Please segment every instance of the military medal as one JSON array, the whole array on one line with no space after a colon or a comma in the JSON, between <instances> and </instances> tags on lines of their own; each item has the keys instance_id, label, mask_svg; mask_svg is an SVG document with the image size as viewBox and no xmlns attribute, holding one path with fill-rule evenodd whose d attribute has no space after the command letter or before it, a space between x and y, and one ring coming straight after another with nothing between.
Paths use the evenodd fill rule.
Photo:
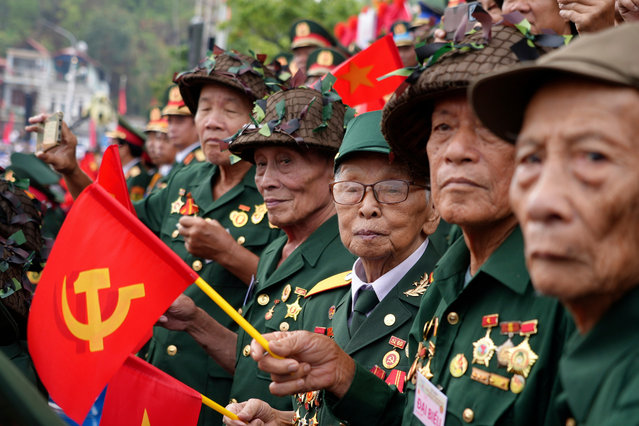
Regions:
<instances>
[{"instance_id":1,"label":"military medal","mask_svg":"<svg viewBox=\"0 0 639 426\"><path fill-rule=\"evenodd\" d=\"M269 300L269 296L266 294L260 294L257 299L257 301L259 305L264 306L268 304Z\"/></svg>"},{"instance_id":2,"label":"military medal","mask_svg":"<svg viewBox=\"0 0 639 426\"><path fill-rule=\"evenodd\" d=\"M298 316L302 309L299 303L300 298L304 296L308 292L304 289L296 286L295 292L298 296L295 302L291 304L287 304L287 312L284 318L293 318L294 321L296 321Z\"/></svg>"},{"instance_id":3,"label":"military medal","mask_svg":"<svg viewBox=\"0 0 639 426\"><path fill-rule=\"evenodd\" d=\"M180 213L180 209L185 205L184 201L182 201L182 196L186 195L185 194L185 189L181 188L179 190L179 195L177 199L172 203L171 204L171 209L170 214L178 214Z\"/></svg>"},{"instance_id":4,"label":"military medal","mask_svg":"<svg viewBox=\"0 0 639 426\"><path fill-rule=\"evenodd\" d=\"M263 203L259 205L255 205L255 210L251 217L251 222L254 224L259 224L267 213L267 209L265 203Z\"/></svg>"},{"instance_id":5,"label":"military medal","mask_svg":"<svg viewBox=\"0 0 639 426\"><path fill-rule=\"evenodd\" d=\"M497 347L497 355L498 363L499 367L506 368L508 364L510 354L509 351L514 345L511 339L512 339L514 333L519 332L520 326L520 321L513 321L509 322L504 322L500 323L501 335L507 335L508 339L501 345Z\"/></svg>"},{"instance_id":6,"label":"military medal","mask_svg":"<svg viewBox=\"0 0 639 426\"><path fill-rule=\"evenodd\" d=\"M431 358L429 358L425 366L420 369L420 374L422 374L425 378L429 380L434 376L431 371L430 368Z\"/></svg>"},{"instance_id":7,"label":"military medal","mask_svg":"<svg viewBox=\"0 0 639 426\"><path fill-rule=\"evenodd\" d=\"M282 292L281 299L282 302L286 302L288 299L290 295L291 291L291 285L289 284L287 284L284 288Z\"/></svg>"},{"instance_id":8,"label":"military medal","mask_svg":"<svg viewBox=\"0 0 639 426\"><path fill-rule=\"evenodd\" d=\"M426 273L420 278L420 280L413 283L414 288L408 290L404 292L405 295L415 297L423 295L426 291L433 281L433 273L431 272L430 274Z\"/></svg>"},{"instance_id":9,"label":"military medal","mask_svg":"<svg viewBox=\"0 0 639 426\"><path fill-rule=\"evenodd\" d=\"M270 320L273 316L276 305L280 302L277 298L273 301L273 305L265 314L265 320ZM259 304L259 301L258 302Z\"/></svg>"},{"instance_id":10,"label":"military medal","mask_svg":"<svg viewBox=\"0 0 639 426\"><path fill-rule=\"evenodd\" d=\"M452 376L457 378L463 376L467 369L468 365L468 361L463 353L458 353L453 359L450 364L449 369Z\"/></svg>"},{"instance_id":11,"label":"military medal","mask_svg":"<svg viewBox=\"0 0 639 426\"><path fill-rule=\"evenodd\" d=\"M537 328L538 320L534 320L526 321L521 323L520 331L520 335L525 336L524 340L518 345L510 349L509 350L510 356L508 364L507 371L510 372L521 375L525 378L527 378L531 368L538 358L537 354L533 352L529 344L529 336L537 333Z\"/></svg>"},{"instance_id":12,"label":"military medal","mask_svg":"<svg viewBox=\"0 0 639 426\"><path fill-rule=\"evenodd\" d=\"M179 209L180 214L185 215L197 215L197 214L199 210L199 206L196 205L193 199L191 192L190 192L186 194L186 200L182 207Z\"/></svg>"},{"instance_id":13,"label":"military medal","mask_svg":"<svg viewBox=\"0 0 639 426\"><path fill-rule=\"evenodd\" d=\"M510 381L510 388L511 392L517 394L521 393L525 385L526 379L520 375L518 374L514 374Z\"/></svg>"},{"instance_id":14,"label":"military medal","mask_svg":"<svg viewBox=\"0 0 639 426\"><path fill-rule=\"evenodd\" d=\"M386 369L390 370L394 368L399 364L401 356L397 349L402 350L407 342L395 336L391 336L389 343L393 348L393 349L386 353L383 358L382 363Z\"/></svg>"},{"instance_id":15,"label":"military medal","mask_svg":"<svg viewBox=\"0 0 639 426\"><path fill-rule=\"evenodd\" d=\"M230 213L229 217L232 223L235 227L241 227L245 225L248 221L248 216L247 212L234 210Z\"/></svg>"},{"instance_id":16,"label":"military medal","mask_svg":"<svg viewBox=\"0 0 639 426\"><path fill-rule=\"evenodd\" d=\"M336 309L335 305L333 305L329 308L328 313L328 319L331 320L333 319Z\"/></svg>"},{"instance_id":17,"label":"military medal","mask_svg":"<svg viewBox=\"0 0 639 426\"><path fill-rule=\"evenodd\" d=\"M496 347L490 336L491 329L498 324L498 314L493 314L491 315L486 315L482 317L482 327L487 328L486 335L475 342L473 344L474 349L472 363L484 364L487 367L496 349Z\"/></svg>"}]
</instances>

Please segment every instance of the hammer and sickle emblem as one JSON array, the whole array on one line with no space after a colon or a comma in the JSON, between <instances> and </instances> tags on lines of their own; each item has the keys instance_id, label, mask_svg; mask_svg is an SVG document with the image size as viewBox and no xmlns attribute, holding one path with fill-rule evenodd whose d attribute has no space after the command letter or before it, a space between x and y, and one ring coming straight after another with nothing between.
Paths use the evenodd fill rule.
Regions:
<instances>
[{"instance_id":1,"label":"hammer and sickle emblem","mask_svg":"<svg viewBox=\"0 0 639 426\"><path fill-rule=\"evenodd\" d=\"M79 339L88 341L90 352L100 351L104 349L103 339L119 328L126 318L130 308L131 300L145 296L144 284L140 283L118 288L118 302L111 316L103 321L100 307L99 290L110 288L109 268L102 268L80 272L74 284L74 294L86 293L87 323L82 323L76 319L70 309L66 295L66 275L63 281L61 294L63 317L70 332Z\"/></svg>"}]
</instances>

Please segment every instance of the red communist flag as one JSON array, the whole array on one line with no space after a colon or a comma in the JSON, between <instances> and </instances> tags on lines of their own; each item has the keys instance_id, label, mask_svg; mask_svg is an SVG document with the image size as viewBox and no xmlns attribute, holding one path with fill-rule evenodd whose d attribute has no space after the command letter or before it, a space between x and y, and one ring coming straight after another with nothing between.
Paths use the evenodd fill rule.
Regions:
<instances>
[{"instance_id":1,"label":"red communist flag","mask_svg":"<svg viewBox=\"0 0 639 426\"><path fill-rule=\"evenodd\" d=\"M97 182L109 193L114 197L124 206L130 211L135 214L129 195L118 150L118 145L113 144L108 147L104 153L97 178Z\"/></svg>"},{"instance_id":2,"label":"red communist flag","mask_svg":"<svg viewBox=\"0 0 639 426\"><path fill-rule=\"evenodd\" d=\"M197 424L202 402L201 395L197 392L169 375L135 356L129 355L125 363L111 380L108 385L100 426L139 426L143 425L162 426L182 425L188 426Z\"/></svg>"},{"instance_id":3,"label":"red communist flag","mask_svg":"<svg viewBox=\"0 0 639 426\"><path fill-rule=\"evenodd\" d=\"M399 86L405 78L401 76L391 76L378 82L378 78L396 70L403 66L391 33L376 41L368 47L337 67L332 73L337 79L333 87L342 98L343 102L351 106L382 100Z\"/></svg>"},{"instance_id":4,"label":"red communist flag","mask_svg":"<svg viewBox=\"0 0 639 426\"><path fill-rule=\"evenodd\" d=\"M99 185L94 183L88 186L76 200L58 235L35 293L30 312L28 326L29 349L38 373L52 399L76 422L81 423L97 396L132 351L146 335L159 317L185 288L197 279L197 274L135 217Z\"/></svg>"}]
</instances>

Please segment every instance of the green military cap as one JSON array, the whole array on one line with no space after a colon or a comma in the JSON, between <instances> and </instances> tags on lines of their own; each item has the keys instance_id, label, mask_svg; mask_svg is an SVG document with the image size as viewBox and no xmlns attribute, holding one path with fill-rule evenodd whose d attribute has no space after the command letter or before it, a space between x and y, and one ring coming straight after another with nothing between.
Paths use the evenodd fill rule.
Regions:
<instances>
[{"instance_id":1,"label":"green military cap","mask_svg":"<svg viewBox=\"0 0 639 426\"><path fill-rule=\"evenodd\" d=\"M624 23L624 24L595 34L581 36L573 43L538 59L535 63L514 68L498 73L488 75L480 79L472 85L470 90L471 102L477 115L487 128L500 137L511 142L515 141L521 128L524 112L531 98L540 87L558 77L581 77L607 84L639 89L639 56L637 52L637 40L639 40L639 23Z\"/></svg>"},{"instance_id":2,"label":"green military cap","mask_svg":"<svg viewBox=\"0 0 639 426\"><path fill-rule=\"evenodd\" d=\"M7 169L13 171L13 176L17 179L23 179L28 178L31 184L39 189L59 183L60 175L53 170L45 163L33 154L28 154L15 152L11 154L10 160L11 162Z\"/></svg>"},{"instance_id":3,"label":"green military cap","mask_svg":"<svg viewBox=\"0 0 639 426\"><path fill-rule=\"evenodd\" d=\"M391 150L382 133L380 125L383 111L379 110L364 113L355 117L348 123L343 140L338 152L335 157L335 170L341 165L345 158L354 153L368 152L386 154L390 154Z\"/></svg>"},{"instance_id":4,"label":"green military cap","mask_svg":"<svg viewBox=\"0 0 639 426\"><path fill-rule=\"evenodd\" d=\"M414 35L409 29L411 23L404 21L397 21L391 25L391 30L390 28L396 46L400 47L407 46L412 46L414 43Z\"/></svg>"},{"instance_id":5,"label":"green military cap","mask_svg":"<svg viewBox=\"0 0 639 426\"><path fill-rule=\"evenodd\" d=\"M119 139L126 142L139 147L143 147L146 137L144 133L137 129L126 120L125 120L123 116L118 116L118 124L115 130L106 132L106 136L113 139Z\"/></svg>"},{"instance_id":6,"label":"green military cap","mask_svg":"<svg viewBox=\"0 0 639 426\"><path fill-rule=\"evenodd\" d=\"M318 48L309 55L306 66L307 72L306 71L307 76L322 76L332 71L340 64L347 59L340 52L335 49L329 48Z\"/></svg>"},{"instance_id":7,"label":"green military cap","mask_svg":"<svg viewBox=\"0 0 639 426\"><path fill-rule=\"evenodd\" d=\"M295 22L291 27L290 31L291 49L313 46L320 47L326 47L335 46L337 43L333 36L319 24L311 20L304 19Z\"/></svg>"}]
</instances>

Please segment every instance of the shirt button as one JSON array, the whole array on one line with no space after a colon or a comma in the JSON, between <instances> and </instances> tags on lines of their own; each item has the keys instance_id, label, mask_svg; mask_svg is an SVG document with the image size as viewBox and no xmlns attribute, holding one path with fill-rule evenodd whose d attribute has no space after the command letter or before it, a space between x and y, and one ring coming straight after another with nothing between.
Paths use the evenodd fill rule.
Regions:
<instances>
[{"instance_id":1,"label":"shirt button","mask_svg":"<svg viewBox=\"0 0 639 426\"><path fill-rule=\"evenodd\" d=\"M243 356L248 357L250 354L250 345L246 345L243 349L242 354L243 352Z\"/></svg>"},{"instance_id":2,"label":"shirt button","mask_svg":"<svg viewBox=\"0 0 639 426\"><path fill-rule=\"evenodd\" d=\"M450 312L447 316L447 321L448 321L450 325L456 325L459 321L459 315L455 312Z\"/></svg>"},{"instance_id":3,"label":"shirt button","mask_svg":"<svg viewBox=\"0 0 639 426\"><path fill-rule=\"evenodd\" d=\"M174 345L169 345L167 348L167 354L170 356L175 356L177 352L177 347Z\"/></svg>"},{"instance_id":4,"label":"shirt button","mask_svg":"<svg viewBox=\"0 0 639 426\"><path fill-rule=\"evenodd\" d=\"M233 398L232 397L229 401L229 404L234 404L238 403L237 399Z\"/></svg>"},{"instance_id":5,"label":"shirt button","mask_svg":"<svg viewBox=\"0 0 639 426\"><path fill-rule=\"evenodd\" d=\"M392 314L387 314L384 318L384 324L389 327L395 324L396 320L395 316Z\"/></svg>"},{"instance_id":6,"label":"shirt button","mask_svg":"<svg viewBox=\"0 0 639 426\"><path fill-rule=\"evenodd\" d=\"M238 244L243 245L245 243L246 239L244 236L239 236L237 239Z\"/></svg>"},{"instance_id":7,"label":"shirt button","mask_svg":"<svg viewBox=\"0 0 639 426\"><path fill-rule=\"evenodd\" d=\"M576 426L577 424L575 419L573 418L568 418L565 423L566 426Z\"/></svg>"},{"instance_id":8,"label":"shirt button","mask_svg":"<svg viewBox=\"0 0 639 426\"><path fill-rule=\"evenodd\" d=\"M241 307L240 308L239 307L237 311L241 316L243 312L243 311Z\"/></svg>"},{"instance_id":9,"label":"shirt button","mask_svg":"<svg viewBox=\"0 0 639 426\"><path fill-rule=\"evenodd\" d=\"M268 295L266 294L260 294L257 299L259 305L263 306L267 305L270 299Z\"/></svg>"},{"instance_id":10,"label":"shirt button","mask_svg":"<svg viewBox=\"0 0 639 426\"><path fill-rule=\"evenodd\" d=\"M177 229L173 231L172 234L172 238L174 238L174 239L178 237L179 233L179 232Z\"/></svg>"},{"instance_id":11,"label":"shirt button","mask_svg":"<svg viewBox=\"0 0 639 426\"><path fill-rule=\"evenodd\" d=\"M471 423L474 419L474 413L472 409L468 408L466 408L463 412L462 416L463 420L467 423Z\"/></svg>"},{"instance_id":12,"label":"shirt button","mask_svg":"<svg viewBox=\"0 0 639 426\"><path fill-rule=\"evenodd\" d=\"M192 263L192 267L195 272L196 270L196 272L201 270L203 265L201 261L200 260L196 260Z\"/></svg>"},{"instance_id":13,"label":"shirt button","mask_svg":"<svg viewBox=\"0 0 639 426\"><path fill-rule=\"evenodd\" d=\"M289 330L289 324L286 322L282 322L280 325L279 329L284 332Z\"/></svg>"}]
</instances>

